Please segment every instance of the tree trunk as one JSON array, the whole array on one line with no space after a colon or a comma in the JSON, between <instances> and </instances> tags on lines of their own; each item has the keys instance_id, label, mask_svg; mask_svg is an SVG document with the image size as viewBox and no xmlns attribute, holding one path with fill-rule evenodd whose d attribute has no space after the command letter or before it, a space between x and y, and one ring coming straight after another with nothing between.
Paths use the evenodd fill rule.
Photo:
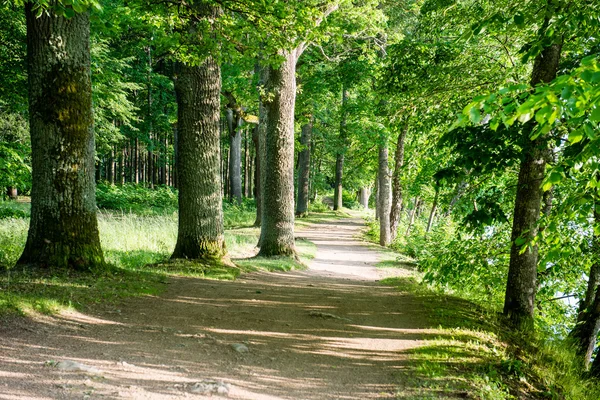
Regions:
<instances>
[{"instance_id":1,"label":"tree trunk","mask_svg":"<svg viewBox=\"0 0 600 400\"><path fill-rule=\"evenodd\" d=\"M243 119L239 116L235 115L232 109L227 109L227 123L229 134L230 143L229 164L229 180L230 186L229 197L230 201L235 200L239 205L242 200L241 163L241 136Z\"/></svg>"},{"instance_id":2,"label":"tree trunk","mask_svg":"<svg viewBox=\"0 0 600 400\"><path fill-rule=\"evenodd\" d=\"M390 215L390 241L394 241L397 235L398 226L400 221L400 217L402 204L402 197L401 174L404 163L405 141L409 126L407 121L398 137L396 146L394 171L392 179L392 201Z\"/></svg>"},{"instance_id":3,"label":"tree trunk","mask_svg":"<svg viewBox=\"0 0 600 400\"><path fill-rule=\"evenodd\" d=\"M380 246L387 246L391 243L390 230L390 207L391 187L388 160L388 152L387 139L385 142L379 145L378 170L379 183L378 187L379 197L379 203L380 233Z\"/></svg>"},{"instance_id":4,"label":"tree trunk","mask_svg":"<svg viewBox=\"0 0 600 400\"><path fill-rule=\"evenodd\" d=\"M434 200L432 206L426 230L426 233L429 233L433 224L434 217L435 217L438 205L439 193L440 188L438 184L436 184Z\"/></svg>"},{"instance_id":5,"label":"tree trunk","mask_svg":"<svg viewBox=\"0 0 600 400\"><path fill-rule=\"evenodd\" d=\"M366 186L365 186L360 189L359 202L364 208L366 210L370 209L369 208L369 201L371 194L371 188Z\"/></svg>"},{"instance_id":6,"label":"tree trunk","mask_svg":"<svg viewBox=\"0 0 600 400\"><path fill-rule=\"evenodd\" d=\"M261 173L262 164L263 160L261 147L264 147L264 144L259 143L264 141L264 139L261 140L259 137L261 130L261 126L257 125L253 130L252 138L255 149L255 188L256 210L256 218L253 226L259 227L261 223L261 217L262 205L261 201L262 197L261 188ZM262 124L264 120L260 119L260 124ZM259 107L262 109L262 105Z\"/></svg>"},{"instance_id":7,"label":"tree trunk","mask_svg":"<svg viewBox=\"0 0 600 400\"><path fill-rule=\"evenodd\" d=\"M296 91L296 79L295 72L298 49L281 51L284 61L278 69L268 66L268 76L266 82L267 96L263 99L267 117L266 130L265 159L263 171L262 212L262 219L259 256L290 256L295 255L294 234L294 114Z\"/></svg>"},{"instance_id":8,"label":"tree trunk","mask_svg":"<svg viewBox=\"0 0 600 400\"><path fill-rule=\"evenodd\" d=\"M421 203L421 199L417 197L414 202L413 208L411 211L408 224L407 223L407 227L406 236L410 235L410 231L414 223L415 217L419 208Z\"/></svg>"},{"instance_id":9,"label":"tree trunk","mask_svg":"<svg viewBox=\"0 0 600 400\"><path fill-rule=\"evenodd\" d=\"M177 165L179 190L179 225L177 242L172 258L207 259L220 259L225 256L225 250L220 169L220 134L219 123L221 78L219 65L210 57L199 66L178 65L179 71L175 83L175 89L177 94L178 114Z\"/></svg>"},{"instance_id":10,"label":"tree trunk","mask_svg":"<svg viewBox=\"0 0 600 400\"><path fill-rule=\"evenodd\" d=\"M595 346L597 337L600 330L600 236L594 232L592 240L591 251L594 261L590 269L587 290L584 298L580 301L576 325L569 335L569 338L575 346L576 353L580 356L585 368L588 368ZM596 226L600 226L600 200L596 199L594 205L594 221ZM593 363L595 364L592 372L595 376L600 377L600 361Z\"/></svg>"},{"instance_id":11,"label":"tree trunk","mask_svg":"<svg viewBox=\"0 0 600 400\"><path fill-rule=\"evenodd\" d=\"M341 118L340 122L339 139L340 143L336 157L335 184L334 185L334 210L341 210L343 206L343 184L342 186L343 175L344 157L347 145L347 109L348 91L344 88L342 91Z\"/></svg>"},{"instance_id":12,"label":"tree trunk","mask_svg":"<svg viewBox=\"0 0 600 400\"><path fill-rule=\"evenodd\" d=\"M32 150L32 191L31 218L26 246L17 264L31 264L46 267L71 268L85 270L104 266L104 260L100 245L96 214L94 167L94 140L90 69L90 26L88 13L76 13L71 19L44 13L38 18L31 2L26 2L26 8L29 91L29 109Z\"/></svg>"},{"instance_id":13,"label":"tree trunk","mask_svg":"<svg viewBox=\"0 0 600 400\"><path fill-rule=\"evenodd\" d=\"M312 116L310 116L308 122L302 126L301 137L300 142L302 146L302 149L299 155L298 166L298 192L296 210L296 216L306 216L308 212L309 184L311 140L313 124Z\"/></svg>"},{"instance_id":14,"label":"tree trunk","mask_svg":"<svg viewBox=\"0 0 600 400\"><path fill-rule=\"evenodd\" d=\"M518 330L533 330L533 318L537 281L538 248L536 244L528 245L537 236L542 200L541 182L544 178L547 154L547 144L545 136L541 136L531 141L529 136L534 126L534 121L524 126L525 144L522 151L522 158L518 180L511 239L512 243L504 308L504 313ZM552 81L556 75L558 68L561 50L561 45L555 44L546 48L536 57L532 73L531 86L535 86L539 83ZM524 252L520 250L524 246L523 239L528 247Z\"/></svg>"},{"instance_id":15,"label":"tree trunk","mask_svg":"<svg viewBox=\"0 0 600 400\"><path fill-rule=\"evenodd\" d=\"M378 220L380 219L380 206L381 208L380 201L379 178L379 172L377 172L376 175L374 187L375 195L375 219Z\"/></svg>"}]
</instances>

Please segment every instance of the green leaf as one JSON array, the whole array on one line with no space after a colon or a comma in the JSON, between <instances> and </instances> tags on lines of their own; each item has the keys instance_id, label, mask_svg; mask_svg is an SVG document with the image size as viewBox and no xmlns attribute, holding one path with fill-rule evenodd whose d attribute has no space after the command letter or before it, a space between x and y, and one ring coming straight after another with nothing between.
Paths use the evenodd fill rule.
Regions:
<instances>
[{"instance_id":1,"label":"green leaf","mask_svg":"<svg viewBox=\"0 0 600 400\"><path fill-rule=\"evenodd\" d=\"M599 105L595 105L590 115L590 120L596 122L600 121L600 107Z\"/></svg>"},{"instance_id":2,"label":"green leaf","mask_svg":"<svg viewBox=\"0 0 600 400\"><path fill-rule=\"evenodd\" d=\"M578 129L569 133L568 139L571 144L574 144L580 142L583 138L583 132L579 129Z\"/></svg>"}]
</instances>

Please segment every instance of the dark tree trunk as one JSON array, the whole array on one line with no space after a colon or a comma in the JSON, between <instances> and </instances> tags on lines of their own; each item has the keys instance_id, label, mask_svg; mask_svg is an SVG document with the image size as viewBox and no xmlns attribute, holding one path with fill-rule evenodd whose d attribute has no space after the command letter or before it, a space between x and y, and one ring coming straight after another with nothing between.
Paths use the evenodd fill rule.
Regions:
<instances>
[{"instance_id":1,"label":"dark tree trunk","mask_svg":"<svg viewBox=\"0 0 600 400\"><path fill-rule=\"evenodd\" d=\"M590 269L588 284L585 297L580 301L576 325L570 333L570 340L574 343L576 352L580 357L586 369L589 365L595 346L598 334L600 330L600 236L594 233L592 240L591 252L594 260ZM594 204L594 220L596 225L600 225L600 200L596 200ZM600 361L595 361L592 372L596 377L600 377Z\"/></svg>"},{"instance_id":2,"label":"dark tree trunk","mask_svg":"<svg viewBox=\"0 0 600 400\"><path fill-rule=\"evenodd\" d=\"M242 118L234 114L233 109L227 109L227 124L229 135L230 148L229 155L229 162L228 166L229 172L229 197L230 201L234 200L240 205L242 198L241 164L241 135L242 129L241 127L243 122Z\"/></svg>"},{"instance_id":3,"label":"dark tree trunk","mask_svg":"<svg viewBox=\"0 0 600 400\"><path fill-rule=\"evenodd\" d=\"M404 164L405 140L408 130L408 120L398 136L395 154L394 167L394 171L392 179L392 201L390 215L390 241L393 242L397 235L398 226L400 221L400 217L402 204L402 191L401 178L402 168Z\"/></svg>"},{"instance_id":4,"label":"dark tree trunk","mask_svg":"<svg viewBox=\"0 0 600 400\"><path fill-rule=\"evenodd\" d=\"M436 184L435 190L435 194L434 199L430 213L426 230L426 233L429 233L433 224L433 223L436 213L438 205L439 194L440 188L438 184Z\"/></svg>"},{"instance_id":5,"label":"dark tree trunk","mask_svg":"<svg viewBox=\"0 0 600 400\"><path fill-rule=\"evenodd\" d=\"M347 145L347 116L348 112L347 109L348 91L344 88L342 91L341 118L340 122L339 139L340 143L336 157L335 183L334 186L334 210L341 210L343 206L343 175L344 157Z\"/></svg>"},{"instance_id":6,"label":"dark tree trunk","mask_svg":"<svg viewBox=\"0 0 600 400\"><path fill-rule=\"evenodd\" d=\"M261 140L259 137L261 130L261 125L257 125L253 130L252 138L255 149L255 188L256 210L256 217L255 221L253 225L256 227L260 226L261 222L262 203L261 182L261 173L263 158L261 155L262 150L260 142L264 142L264 139ZM262 124L264 120L260 119L260 124ZM261 104L261 109L263 108ZM263 143L262 147L264 147Z\"/></svg>"},{"instance_id":7,"label":"dark tree trunk","mask_svg":"<svg viewBox=\"0 0 600 400\"><path fill-rule=\"evenodd\" d=\"M296 210L296 216L303 216L307 215L308 211L309 185L310 163L310 156L311 148L310 148L313 124L312 116L310 116L308 122L302 126L300 142L302 146L302 150L299 155L298 166L298 192Z\"/></svg>"},{"instance_id":8,"label":"dark tree trunk","mask_svg":"<svg viewBox=\"0 0 600 400\"><path fill-rule=\"evenodd\" d=\"M380 246L387 246L391 243L390 232L390 207L391 187L388 160L388 152L387 139L385 142L379 145L378 170L379 183L378 190L380 230Z\"/></svg>"},{"instance_id":9,"label":"dark tree trunk","mask_svg":"<svg viewBox=\"0 0 600 400\"><path fill-rule=\"evenodd\" d=\"M220 167L220 134L219 123L221 78L219 65L211 57L198 66L188 66L181 64L174 86L177 93L178 115L177 165L179 190L179 225L177 242L172 258L207 259L221 259L225 254Z\"/></svg>"},{"instance_id":10,"label":"dark tree trunk","mask_svg":"<svg viewBox=\"0 0 600 400\"><path fill-rule=\"evenodd\" d=\"M31 218L26 246L17 264L33 264L45 267L71 268L84 270L105 266L100 244L96 213L94 169L94 140L90 69L90 26L88 13L77 13L69 19L44 13L37 18L33 3L29 2L25 4L27 27L27 55L29 86L29 109L32 150L32 191Z\"/></svg>"},{"instance_id":11,"label":"dark tree trunk","mask_svg":"<svg viewBox=\"0 0 600 400\"><path fill-rule=\"evenodd\" d=\"M266 112L266 128L265 161L261 174L264 175L262 195L262 219L259 256L290 256L295 255L294 234L294 114L296 91L296 82L295 71L298 54L298 49L289 51L282 51L284 61L279 68L268 67L268 76L266 82L267 96L263 99Z\"/></svg>"},{"instance_id":12,"label":"dark tree trunk","mask_svg":"<svg viewBox=\"0 0 600 400\"><path fill-rule=\"evenodd\" d=\"M534 140L530 140L529 136L534 126L534 121L524 126L524 144L517 187L511 239L512 243L504 308L504 312L516 329L523 330L532 330L537 280L538 249L536 244L528 245L537 236L542 200L542 192L540 188L545 172L547 153L547 145L545 136L541 136ZM561 45L556 44L544 49L535 61L532 73L531 85L535 86L539 83L552 81L556 75L561 51ZM524 239L528 246L525 251L521 251Z\"/></svg>"},{"instance_id":13,"label":"dark tree trunk","mask_svg":"<svg viewBox=\"0 0 600 400\"><path fill-rule=\"evenodd\" d=\"M243 155L244 153L244 169L243 167L244 173L243 194L246 198L250 198L249 189L250 191L249 180L250 167L249 156L249 152L247 134L247 128L243 133L244 150Z\"/></svg>"}]
</instances>

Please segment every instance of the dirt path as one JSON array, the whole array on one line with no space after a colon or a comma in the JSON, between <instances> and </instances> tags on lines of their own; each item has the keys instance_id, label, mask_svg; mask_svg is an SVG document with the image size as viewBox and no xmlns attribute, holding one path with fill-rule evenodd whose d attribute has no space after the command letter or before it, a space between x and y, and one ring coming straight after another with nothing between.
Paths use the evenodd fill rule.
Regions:
<instances>
[{"instance_id":1,"label":"dirt path","mask_svg":"<svg viewBox=\"0 0 600 400\"><path fill-rule=\"evenodd\" d=\"M298 234L319 246L317 256L308 271L284 273L255 273L244 275L235 282L210 281L185 278L173 279L166 293L159 297L146 297L127 300L119 309L98 310L90 316L74 312L36 321L22 320L16 327L0 328L0 399L69 399L98 398L171 399L208 397L194 392L204 390L196 383L207 379L229 383L229 399L374 399L395 398L408 364L406 351L419 345L428 334L425 308L418 299L377 283L383 274L373 266L381 255L373 248L354 238L363 224L356 218L331 223L320 224ZM92 372L66 371L46 364L50 360L71 360L93 368ZM239 353L231 344L243 344L250 351Z\"/></svg>"}]
</instances>

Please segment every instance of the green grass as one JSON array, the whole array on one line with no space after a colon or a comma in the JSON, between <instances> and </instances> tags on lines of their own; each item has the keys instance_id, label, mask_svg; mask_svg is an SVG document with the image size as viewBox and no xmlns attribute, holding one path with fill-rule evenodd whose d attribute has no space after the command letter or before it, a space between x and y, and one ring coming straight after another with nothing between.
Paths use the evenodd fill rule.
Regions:
<instances>
[{"instance_id":1,"label":"green grass","mask_svg":"<svg viewBox=\"0 0 600 400\"><path fill-rule=\"evenodd\" d=\"M516 333L507 330L497 310L476 304L463 298L452 296L430 288L418 282L418 275L413 273L410 277L385 278L382 283L396 287L401 292L415 299L426 308L427 323L435 333L427 336L423 346L408 352L410 361L408 368L398 375L398 389L395 398L402 399L466 398L496 400L513 399L549 399L594 400L600 398L600 385L596 382L583 377L571 350L559 342L539 337L528 343ZM377 266L383 268L415 269L401 256L397 262L392 257L393 253L386 253L388 257Z\"/></svg>"},{"instance_id":2,"label":"green grass","mask_svg":"<svg viewBox=\"0 0 600 400\"><path fill-rule=\"evenodd\" d=\"M157 201L153 194L147 195L148 189L125 188L126 195L118 191L110 194L115 204L127 204L137 197L142 205L128 208L134 212L100 209L98 216L101 243L106 260L111 266L110 270L93 273L78 273L71 271L18 271L12 268L24 248L29 222L27 217L11 217L0 219L0 271L5 270L6 274L0 273L0 315L8 313L26 314L31 312L54 313L61 309L70 308L82 309L98 303L113 303L127 297L161 293L164 288L169 276L186 276L210 279L235 279L241 272L259 269L278 271L302 268L316 253L316 246L309 241L300 240L296 242L300 260L284 259L266 259L248 258L254 255L260 232L259 228L251 227L256 216L251 201L245 201L240 205L224 202L225 241L230 258L235 258L240 267L183 261L170 262L169 259L177 238L177 214L170 206L160 207L151 201ZM28 217L30 205L26 203L0 202L0 209L16 209ZM337 214L327 213L322 218L338 218ZM158 197L173 196L163 189ZM320 217L313 215L310 220L317 221ZM105 190L117 190L112 187Z\"/></svg>"},{"instance_id":3,"label":"green grass","mask_svg":"<svg viewBox=\"0 0 600 400\"><path fill-rule=\"evenodd\" d=\"M295 269L306 269L307 264L315 257L317 249L315 244L307 240L297 239L295 243L298 257L297 259L290 257L274 257L268 258L260 257L256 257L244 259L234 259L235 264L239 266L246 271L253 271L259 269L263 269L269 271L289 271Z\"/></svg>"}]
</instances>

